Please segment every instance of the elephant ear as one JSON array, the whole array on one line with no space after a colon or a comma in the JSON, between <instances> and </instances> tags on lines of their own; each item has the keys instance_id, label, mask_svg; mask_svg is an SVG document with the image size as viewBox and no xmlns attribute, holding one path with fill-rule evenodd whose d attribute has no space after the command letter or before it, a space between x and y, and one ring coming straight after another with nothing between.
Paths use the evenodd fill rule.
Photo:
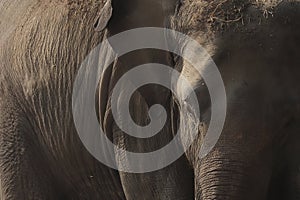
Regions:
<instances>
[{"instance_id":1,"label":"elephant ear","mask_svg":"<svg viewBox=\"0 0 300 200\"><path fill-rule=\"evenodd\" d=\"M112 0L107 0L107 1L101 10L98 16L97 17L96 21L94 25L96 31L101 31L105 29L112 15L112 9L113 11L112 4Z\"/></svg>"}]
</instances>

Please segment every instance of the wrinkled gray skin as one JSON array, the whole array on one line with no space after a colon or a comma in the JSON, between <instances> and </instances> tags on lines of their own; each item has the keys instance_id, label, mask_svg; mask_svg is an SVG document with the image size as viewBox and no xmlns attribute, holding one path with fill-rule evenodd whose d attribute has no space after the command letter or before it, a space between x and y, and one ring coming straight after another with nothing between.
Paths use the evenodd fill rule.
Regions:
<instances>
[{"instance_id":1,"label":"wrinkled gray skin","mask_svg":"<svg viewBox=\"0 0 300 200\"><path fill-rule=\"evenodd\" d=\"M36 0L1 0L0 5L0 144L0 198L17 200L26 199L172 199L228 199L233 200L300 199L300 123L299 62L298 54L300 42L300 4L287 2L278 4L274 1L209 1L199 0L178 2L174 0L161 1L137 0L112 0L112 17L103 3L86 0L40 2ZM112 35L124 30L142 26L170 27L187 34L194 38L208 50L219 68L225 83L228 103L228 111L224 129L220 139L211 153L201 161L198 156L203 136L209 122L210 110L210 102L207 90L200 76L191 72L190 66L179 58L162 51L146 50L130 53L120 58L106 73L100 84L98 93L99 119L103 125L109 138L116 144L133 151L140 152L150 151L161 147L171 140L179 117L176 102L170 93L163 88L156 86L148 86L139 89L132 98L133 117L139 125L147 123L145 114L149 106L155 103L161 103L169 111L169 118L165 127L160 134L146 141L132 138L122 133L116 126L111 117L108 100L110 92L118 78L129 69L139 64L154 62L168 64L179 70L198 86L197 91L202 113L198 138L185 155L170 166L155 172L143 174L133 174L117 172L105 166L93 158L84 148L77 135L72 119L71 100L74 79L81 62L91 49L101 42L105 34ZM122 161L122 155L114 155L117 160ZM104 16L100 12L109 14Z\"/></svg>"}]
</instances>

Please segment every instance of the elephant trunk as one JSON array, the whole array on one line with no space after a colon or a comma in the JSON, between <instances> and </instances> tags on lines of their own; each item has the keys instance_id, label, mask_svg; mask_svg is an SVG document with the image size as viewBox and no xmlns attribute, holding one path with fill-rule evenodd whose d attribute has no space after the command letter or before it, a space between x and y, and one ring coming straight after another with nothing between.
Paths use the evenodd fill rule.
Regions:
<instances>
[{"instance_id":1,"label":"elephant trunk","mask_svg":"<svg viewBox=\"0 0 300 200\"><path fill-rule=\"evenodd\" d=\"M268 184L270 177L267 167L259 164L255 161L249 161L249 159L242 158L228 154L227 155L223 155L217 150L210 154L207 158L205 158L199 163L201 167L196 167L195 175L198 176L196 179L196 199L203 200L207 199L234 200L248 200L256 199L254 200L266 199L268 188Z\"/></svg>"}]
</instances>

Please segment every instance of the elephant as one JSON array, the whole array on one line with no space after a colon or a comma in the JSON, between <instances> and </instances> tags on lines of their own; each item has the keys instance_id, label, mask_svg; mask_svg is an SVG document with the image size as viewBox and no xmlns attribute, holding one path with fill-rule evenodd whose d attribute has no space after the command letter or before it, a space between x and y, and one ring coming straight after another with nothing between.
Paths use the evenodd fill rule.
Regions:
<instances>
[{"instance_id":1,"label":"elephant","mask_svg":"<svg viewBox=\"0 0 300 200\"><path fill-rule=\"evenodd\" d=\"M297 57L300 41L300 2L296 0L283 1L277 0L215 0L211 1L199 0L130 0L85 1L75 0L64 1L54 0L49 2L34 0L1 0L0 5L0 66L0 199L123 199L222 199L239 200L300 199L300 150L300 118L299 61ZM156 171L144 173L130 173L113 169L100 162L88 152L77 134L72 111L72 93L75 80L81 64L89 53L105 39L127 30L140 27L160 27L175 30L191 37L205 48L216 64L224 82L227 99L227 110L225 124L218 142L204 158L199 156L211 119L212 102L209 91L202 76L184 59L170 52L152 49L145 49L128 53L117 59L104 71L95 95L97 116L108 138L117 146L133 152L148 152L163 147L171 141L182 118L190 119L192 124L186 124L183 128L186 139L197 132L197 138L180 158L168 166ZM147 125L149 108L153 105L160 104L165 107L168 117L162 131L153 137L145 139L130 137L118 127L112 114L110 100L112 91L118 80L130 69L145 63L159 63L171 66L192 84L198 99L201 112L199 119L193 120L168 89L157 85L147 85L137 89L130 101L132 119L139 125ZM126 155L115 154L111 157L120 162L126 162ZM169 155L161 155L162 160ZM104 151L105 146L97 147Z\"/></svg>"}]
</instances>

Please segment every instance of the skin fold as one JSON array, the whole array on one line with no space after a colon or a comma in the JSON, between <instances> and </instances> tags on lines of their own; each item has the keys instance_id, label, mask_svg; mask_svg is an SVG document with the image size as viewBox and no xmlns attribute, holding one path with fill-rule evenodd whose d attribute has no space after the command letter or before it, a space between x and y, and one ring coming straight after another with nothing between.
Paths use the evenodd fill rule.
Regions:
<instances>
[{"instance_id":1,"label":"skin fold","mask_svg":"<svg viewBox=\"0 0 300 200\"><path fill-rule=\"evenodd\" d=\"M299 157L300 131L300 96L299 89L300 63L298 56L300 41L300 5L299 1L229 0L225 1L185 0L180 1L174 0L112 0L109 4L102 1L56 0L50 2L33 0L28 0L24 3L18 0L1 0L0 5L0 188L0 200L38 199L105 199L122 200L149 199L204 200L208 199L253 200L300 199L300 161ZM155 104L160 104L165 107L168 114L167 122L159 134L149 139L139 139L129 136L118 128L112 117L109 100L113 89L119 78L129 70L139 65L147 63L159 63L168 65L176 69L190 81L195 88L201 110L201 117L198 129L198 137L185 154L169 166L155 172L140 174L125 173L110 169L90 155L81 142L77 134L72 115L72 92L74 80L81 64L90 51L100 43L103 39L129 29L148 26L153 27L165 27L177 30L197 40L208 52L216 63L224 81L227 97L227 115L222 135L213 150L203 159L199 159L200 148L210 120L211 105L208 91L200 75L193 71L189 63L167 52L149 49L131 52L119 58L105 71L95 98L97 99L98 116L108 138L118 146L134 152L148 152L161 148L172 140L180 119L179 113L187 114L177 103L176 99L168 89L157 85L149 85L139 88L132 97L130 103L130 111L133 119L137 124L144 125L148 123L148 109ZM121 163L126 161L126 155L120 155L116 153L113 158ZM187 129L184 137L190 137Z\"/></svg>"}]
</instances>

